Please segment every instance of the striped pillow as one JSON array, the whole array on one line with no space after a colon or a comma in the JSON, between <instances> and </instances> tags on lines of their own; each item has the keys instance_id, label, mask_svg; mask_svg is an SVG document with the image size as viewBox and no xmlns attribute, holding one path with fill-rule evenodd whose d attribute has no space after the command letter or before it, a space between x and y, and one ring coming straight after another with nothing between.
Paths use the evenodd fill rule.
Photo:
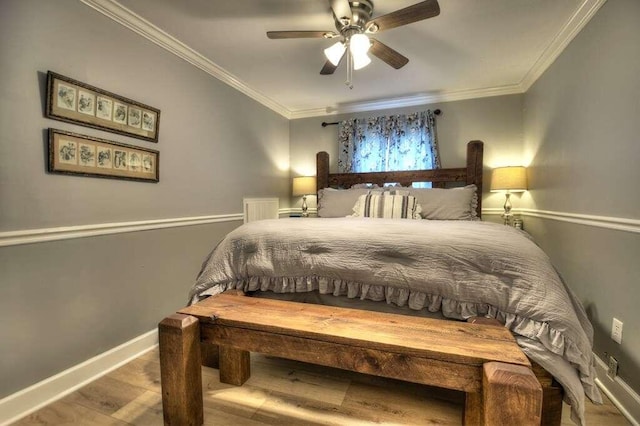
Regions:
<instances>
[{"instance_id":1,"label":"striped pillow","mask_svg":"<svg viewBox=\"0 0 640 426\"><path fill-rule=\"evenodd\" d=\"M410 195L393 195L386 192L382 194L376 193L365 194L360 196L353 209L354 213L352 216L357 217L385 218L408 219L421 219L421 208L414 197Z\"/></svg>"}]
</instances>

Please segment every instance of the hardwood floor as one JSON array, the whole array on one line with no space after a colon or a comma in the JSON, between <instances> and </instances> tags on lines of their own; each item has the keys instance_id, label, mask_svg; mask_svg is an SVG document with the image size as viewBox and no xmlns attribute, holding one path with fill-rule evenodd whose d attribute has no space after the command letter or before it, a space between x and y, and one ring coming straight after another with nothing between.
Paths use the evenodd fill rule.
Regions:
<instances>
[{"instance_id":1,"label":"hardwood floor","mask_svg":"<svg viewBox=\"0 0 640 426\"><path fill-rule=\"evenodd\" d=\"M238 387L219 383L217 370L203 367L203 384L205 425L352 425L359 424L414 425L460 425L462 416L462 394L455 392L317 366L252 354L252 375L245 385ZM15 425L159 425L163 424L158 353L157 348L71 394L18 421ZM630 424L608 400L600 406L587 403L587 425L613 426ZM567 406L564 406L563 425L572 425Z\"/></svg>"}]
</instances>

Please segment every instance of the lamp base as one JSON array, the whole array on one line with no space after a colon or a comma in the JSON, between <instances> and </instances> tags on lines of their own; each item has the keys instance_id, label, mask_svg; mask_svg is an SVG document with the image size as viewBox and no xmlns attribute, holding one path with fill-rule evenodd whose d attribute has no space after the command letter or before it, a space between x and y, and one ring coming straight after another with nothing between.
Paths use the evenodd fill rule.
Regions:
<instances>
[{"instance_id":1,"label":"lamp base","mask_svg":"<svg viewBox=\"0 0 640 426\"><path fill-rule=\"evenodd\" d=\"M504 212L502 216L504 220L504 225L509 225L511 224L511 220L513 216L511 213L512 205L510 201L510 195L511 195L508 190L505 194L506 199L503 208L504 208Z\"/></svg>"},{"instance_id":2,"label":"lamp base","mask_svg":"<svg viewBox=\"0 0 640 426\"><path fill-rule=\"evenodd\" d=\"M306 218L304 217L309 217L308 208L306 202L306 196L307 195L303 196L302 206L302 212L301 217Z\"/></svg>"}]
</instances>

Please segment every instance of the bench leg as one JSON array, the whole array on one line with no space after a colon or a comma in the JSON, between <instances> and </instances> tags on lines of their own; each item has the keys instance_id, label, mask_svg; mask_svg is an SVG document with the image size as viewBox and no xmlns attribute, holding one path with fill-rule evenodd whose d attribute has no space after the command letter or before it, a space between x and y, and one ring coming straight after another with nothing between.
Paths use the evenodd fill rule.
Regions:
<instances>
[{"instance_id":1,"label":"bench leg","mask_svg":"<svg viewBox=\"0 0 640 426\"><path fill-rule=\"evenodd\" d=\"M200 350L200 332L198 319L189 315L173 314L159 323L159 343L163 413L165 425L203 425L203 403Z\"/></svg>"},{"instance_id":2,"label":"bench leg","mask_svg":"<svg viewBox=\"0 0 640 426\"><path fill-rule=\"evenodd\" d=\"M218 345L209 343L201 342L201 358L202 366L217 369L219 368L219 349Z\"/></svg>"},{"instance_id":3,"label":"bench leg","mask_svg":"<svg viewBox=\"0 0 640 426\"><path fill-rule=\"evenodd\" d=\"M203 342L201 345L201 358L203 366L212 368L219 369L219 349L218 345L210 343ZM223 293L228 295L245 296L244 292L240 290L228 290Z\"/></svg>"},{"instance_id":4,"label":"bench leg","mask_svg":"<svg viewBox=\"0 0 640 426\"><path fill-rule=\"evenodd\" d=\"M561 426L563 395L563 390L561 386L557 385L553 385L549 387L542 387L543 394L543 398L541 418L541 426ZM463 425L468 426L483 425L483 400L482 393L465 393L465 404L463 414Z\"/></svg>"},{"instance_id":5,"label":"bench leg","mask_svg":"<svg viewBox=\"0 0 640 426\"><path fill-rule=\"evenodd\" d=\"M551 375L538 365L532 361L534 373L541 383L543 392L542 419L541 424L544 426L560 426L562 418L562 407L564 391L560 385L553 380L549 385L549 379L552 379ZM472 317L467 319L469 323L486 325L503 326L498 320L490 318L478 317ZM469 405L470 409L473 413L473 407L478 405L471 402L466 402L465 409L466 414L466 406ZM480 424L470 421L467 425ZM480 398L480 405L483 403ZM465 413L465 419L468 417Z\"/></svg>"},{"instance_id":6,"label":"bench leg","mask_svg":"<svg viewBox=\"0 0 640 426\"><path fill-rule=\"evenodd\" d=\"M528 367L496 362L488 362L483 365L483 408L485 425L505 425L536 426L541 424L542 396L542 388L534 373Z\"/></svg>"},{"instance_id":7,"label":"bench leg","mask_svg":"<svg viewBox=\"0 0 640 426\"><path fill-rule=\"evenodd\" d=\"M221 345L219 347L219 364L220 382L239 386L245 383L250 376L250 353L247 351L236 349L229 346Z\"/></svg>"},{"instance_id":8,"label":"bench leg","mask_svg":"<svg viewBox=\"0 0 640 426\"><path fill-rule=\"evenodd\" d=\"M564 392L561 386L554 383L549 387L543 387L543 391L542 424L544 426L561 426L563 396Z\"/></svg>"},{"instance_id":9,"label":"bench leg","mask_svg":"<svg viewBox=\"0 0 640 426\"><path fill-rule=\"evenodd\" d=\"M475 426L483 424L483 397L481 392L477 392L475 393L465 393L465 403L463 413L463 426Z\"/></svg>"}]
</instances>

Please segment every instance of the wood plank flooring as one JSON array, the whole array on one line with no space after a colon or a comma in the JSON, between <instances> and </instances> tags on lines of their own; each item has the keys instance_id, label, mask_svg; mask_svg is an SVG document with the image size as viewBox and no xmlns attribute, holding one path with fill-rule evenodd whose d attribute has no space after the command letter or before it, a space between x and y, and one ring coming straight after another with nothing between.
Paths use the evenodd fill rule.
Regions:
<instances>
[{"instance_id":1,"label":"wood plank flooring","mask_svg":"<svg viewBox=\"0 0 640 426\"><path fill-rule=\"evenodd\" d=\"M252 375L245 385L238 387L219 383L217 370L203 367L203 385L205 425L351 425L374 424L397 425L461 425L463 394L455 392L275 358L252 354ZM18 421L15 425L138 425L142 426L163 425L158 352L156 348L138 358L67 396ZM613 426L630 424L608 400L600 406L587 403L587 424L591 426ZM567 406L564 406L563 425L572 425Z\"/></svg>"}]
</instances>

